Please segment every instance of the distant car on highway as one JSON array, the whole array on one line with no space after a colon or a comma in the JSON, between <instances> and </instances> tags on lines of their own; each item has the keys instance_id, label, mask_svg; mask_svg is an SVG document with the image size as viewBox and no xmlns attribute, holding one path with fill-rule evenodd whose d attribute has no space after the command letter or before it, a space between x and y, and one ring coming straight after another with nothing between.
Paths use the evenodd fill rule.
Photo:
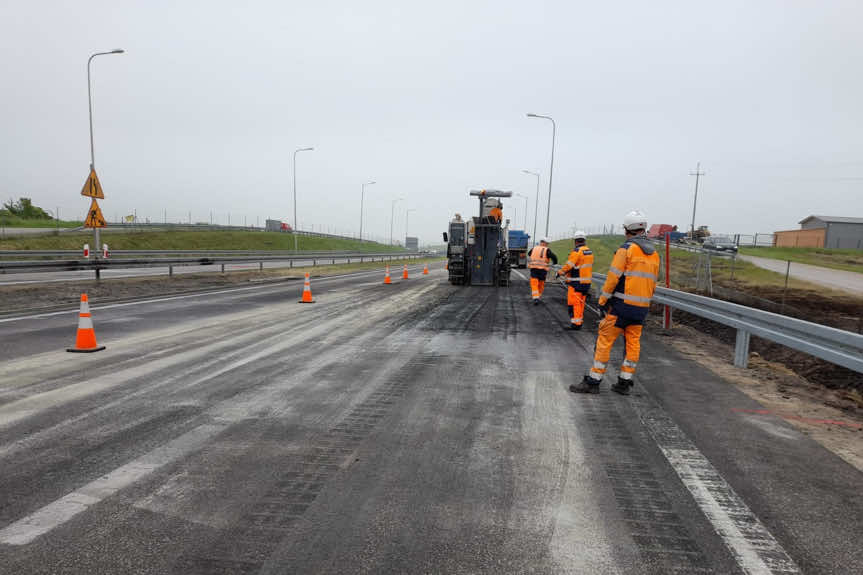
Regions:
<instances>
[{"instance_id":1,"label":"distant car on highway","mask_svg":"<svg viewBox=\"0 0 863 575\"><path fill-rule=\"evenodd\" d=\"M726 236L711 236L706 238L702 244L703 248L720 252L737 253L738 247L732 239Z\"/></svg>"}]
</instances>

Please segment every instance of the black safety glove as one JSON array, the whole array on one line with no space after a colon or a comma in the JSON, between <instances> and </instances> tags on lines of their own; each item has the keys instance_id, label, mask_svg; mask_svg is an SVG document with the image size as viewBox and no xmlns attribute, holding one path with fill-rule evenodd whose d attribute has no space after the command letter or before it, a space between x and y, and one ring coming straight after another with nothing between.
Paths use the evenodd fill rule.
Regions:
<instances>
[{"instance_id":1,"label":"black safety glove","mask_svg":"<svg viewBox=\"0 0 863 575\"><path fill-rule=\"evenodd\" d=\"M600 305L598 306L600 313L600 317L604 319L606 315L608 315L610 305L610 301L606 300L605 304Z\"/></svg>"}]
</instances>

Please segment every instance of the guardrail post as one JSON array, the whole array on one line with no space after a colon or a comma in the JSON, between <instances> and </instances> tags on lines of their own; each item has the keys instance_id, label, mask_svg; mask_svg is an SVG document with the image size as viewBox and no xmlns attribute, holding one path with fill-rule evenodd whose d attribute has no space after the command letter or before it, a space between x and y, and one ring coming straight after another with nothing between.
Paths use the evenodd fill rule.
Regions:
<instances>
[{"instance_id":1,"label":"guardrail post","mask_svg":"<svg viewBox=\"0 0 863 575\"><path fill-rule=\"evenodd\" d=\"M221 264L221 273L224 274L225 272L225 264L223 264L225 263Z\"/></svg>"},{"instance_id":2,"label":"guardrail post","mask_svg":"<svg viewBox=\"0 0 863 575\"><path fill-rule=\"evenodd\" d=\"M748 368L750 333L742 329L738 329L736 333L736 339L734 355L734 363L735 367Z\"/></svg>"},{"instance_id":3,"label":"guardrail post","mask_svg":"<svg viewBox=\"0 0 863 575\"><path fill-rule=\"evenodd\" d=\"M95 270L95 277L96 281L99 281L100 279L100 269L97 267Z\"/></svg>"},{"instance_id":4,"label":"guardrail post","mask_svg":"<svg viewBox=\"0 0 863 575\"><path fill-rule=\"evenodd\" d=\"M316 265L316 259L313 259L313 267L317 266Z\"/></svg>"},{"instance_id":5,"label":"guardrail post","mask_svg":"<svg viewBox=\"0 0 863 575\"><path fill-rule=\"evenodd\" d=\"M169 265L169 277L172 277L173 275L173 265Z\"/></svg>"},{"instance_id":6,"label":"guardrail post","mask_svg":"<svg viewBox=\"0 0 863 575\"><path fill-rule=\"evenodd\" d=\"M263 271L263 261L262 261L260 262L259 263L259 271Z\"/></svg>"}]
</instances>

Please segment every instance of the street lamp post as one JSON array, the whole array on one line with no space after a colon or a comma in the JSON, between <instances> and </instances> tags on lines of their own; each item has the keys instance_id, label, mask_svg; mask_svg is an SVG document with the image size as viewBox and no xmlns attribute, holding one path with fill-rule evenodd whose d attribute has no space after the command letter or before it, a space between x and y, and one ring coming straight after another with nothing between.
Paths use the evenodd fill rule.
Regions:
<instances>
[{"instance_id":1,"label":"street lamp post","mask_svg":"<svg viewBox=\"0 0 863 575\"><path fill-rule=\"evenodd\" d=\"M394 210L395 204L399 201L404 200L404 197L392 200L391 209L391 226L390 241L390 245L393 245L393 235L394 215Z\"/></svg>"},{"instance_id":2,"label":"street lamp post","mask_svg":"<svg viewBox=\"0 0 863 575\"><path fill-rule=\"evenodd\" d=\"M537 242L536 234L537 230L538 204L539 196L540 174L537 172L533 172L529 170L523 169L522 172L528 174L535 176L537 180L536 194L535 207L534 229L533 230L534 234L533 239L535 245Z\"/></svg>"},{"instance_id":3,"label":"street lamp post","mask_svg":"<svg viewBox=\"0 0 863 575\"><path fill-rule=\"evenodd\" d=\"M91 62L95 57L103 55L120 54L124 53L124 49L116 49L106 52L93 53L89 58L87 65L88 97L89 121L90 142L91 152L91 171L95 170L94 138L93 127L93 114L91 82ZM97 259L101 249L100 240L100 231L98 227L94 227L94 254Z\"/></svg>"},{"instance_id":4,"label":"street lamp post","mask_svg":"<svg viewBox=\"0 0 863 575\"><path fill-rule=\"evenodd\" d=\"M549 178L548 201L546 220L545 234L547 237L549 231L550 204L552 185L554 158L554 153L556 134L556 125L553 119L549 116L540 115L529 113L528 112L527 117L532 118L541 118L551 121L553 128L552 139L551 158Z\"/></svg>"},{"instance_id":5,"label":"street lamp post","mask_svg":"<svg viewBox=\"0 0 863 575\"><path fill-rule=\"evenodd\" d=\"M409 218L409 214L414 211L416 211L417 210L415 208L407 209L407 210L406 211L405 236L406 240L407 243L408 232L409 228L408 229Z\"/></svg>"},{"instance_id":6,"label":"street lamp post","mask_svg":"<svg viewBox=\"0 0 863 575\"><path fill-rule=\"evenodd\" d=\"M528 196L525 195L520 193L515 193L516 196L521 197L523 198L525 202L524 215L524 222L523 226L526 231L527 227L527 223L528 201Z\"/></svg>"},{"instance_id":7,"label":"street lamp post","mask_svg":"<svg viewBox=\"0 0 863 575\"><path fill-rule=\"evenodd\" d=\"M297 220L296 184L296 157L298 152L313 151L314 147L308 147L304 148L299 148L294 151L293 156L293 206L294 226L293 230L294 242L294 252L298 251Z\"/></svg>"},{"instance_id":8,"label":"street lamp post","mask_svg":"<svg viewBox=\"0 0 863 575\"><path fill-rule=\"evenodd\" d=\"M361 201L361 205L360 228L360 236L359 238L361 242L363 238L362 235L363 226L364 206L364 193L366 185L371 185L376 184L376 181L371 181L362 184Z\"/></svg>"}]
</instances>

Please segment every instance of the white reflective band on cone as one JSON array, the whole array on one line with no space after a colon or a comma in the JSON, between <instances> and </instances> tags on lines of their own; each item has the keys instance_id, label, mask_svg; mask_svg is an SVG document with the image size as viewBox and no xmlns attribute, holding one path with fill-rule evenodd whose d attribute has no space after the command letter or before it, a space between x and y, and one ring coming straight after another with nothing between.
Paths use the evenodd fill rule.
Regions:
<instances>
[{"instance_id":1,"label":"white reflective band on cone","mask_svg":"<svg viewBox=\"0 0 863 575\"><path fill-rule=\"evenodd\" d=\"M79 318L78 329L93 329L92 318L88 316L84 316Z\"/></svg>"}]
</instances>

